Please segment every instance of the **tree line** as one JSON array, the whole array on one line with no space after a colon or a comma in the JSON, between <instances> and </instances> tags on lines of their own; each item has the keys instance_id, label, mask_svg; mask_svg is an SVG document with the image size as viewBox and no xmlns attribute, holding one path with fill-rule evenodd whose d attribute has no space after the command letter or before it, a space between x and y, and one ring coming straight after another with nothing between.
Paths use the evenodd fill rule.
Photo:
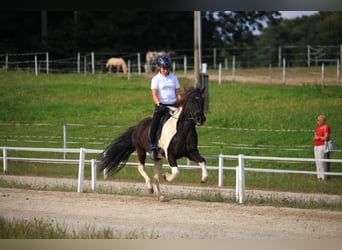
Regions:
<instances>
[{"instance_id":1,"label":"tree line","mask_svg":"<svg viewBox=\"0 0 342 250\"><path fill-rule=\"evenodd\" d=\"M0 19L1 24L0 53L9 53L35 51L47 51L56 57L67 57L77 52L98 51L121 53L136 51L161 50L188 50L194 47L194 13L190 11L150 11L17 11L1 12ZM276 47L284 45L335 45L342 44L342 12L320 12L312 16L306 16L291 20L282 19L279 11L228 11L210 12L201 12L202 48L247 47Z\"/></svg>"}]
</instances>

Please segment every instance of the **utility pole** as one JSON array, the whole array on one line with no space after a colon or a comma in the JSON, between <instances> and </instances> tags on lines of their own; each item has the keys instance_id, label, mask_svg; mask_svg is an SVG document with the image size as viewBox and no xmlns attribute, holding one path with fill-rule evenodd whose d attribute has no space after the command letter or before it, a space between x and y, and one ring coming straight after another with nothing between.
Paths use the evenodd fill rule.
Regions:
<instances>
[{"instance_id":1,"label":"utility pole","mask_svg":"<svg viewBox=\"0 0 342 250\"><path fill-rule=\"evenodd\" d=\"M194 83L194 87L201 87L200 75L201 55L201 12L199 11L194 11L194 78L195 82Z\"/></svg>"}]
</instances>

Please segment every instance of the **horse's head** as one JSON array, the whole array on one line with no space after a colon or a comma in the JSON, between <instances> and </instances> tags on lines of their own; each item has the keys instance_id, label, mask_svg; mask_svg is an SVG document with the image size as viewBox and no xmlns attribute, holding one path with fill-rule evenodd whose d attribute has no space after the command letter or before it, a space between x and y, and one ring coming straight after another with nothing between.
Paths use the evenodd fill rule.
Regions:
<instances>
[{"instance_id":1,"label":"horse's head","mask_svg":"<svg viewBox=\"0 0 342 250\"><path fill-rule=\"evenodd\" d=\"M206 118L204 114L204 98L203 94L205 89L195 88L190 88L190 89L186 91L183 95L180 103L178 104L182 106L182 110L181 119L192 119L195 123L197 125L203 125L206 120Z\"/></svg>"}]
</instances>

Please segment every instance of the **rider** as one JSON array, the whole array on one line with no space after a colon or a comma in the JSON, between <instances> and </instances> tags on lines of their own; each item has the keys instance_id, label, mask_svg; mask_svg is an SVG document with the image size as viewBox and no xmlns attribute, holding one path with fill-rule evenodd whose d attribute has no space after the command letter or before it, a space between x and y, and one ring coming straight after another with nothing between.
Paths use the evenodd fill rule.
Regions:
<instances>
[{"instance_id":1,"label":"rider","mask_svg":"<svg viewBox=\"0 0 342 250\"><path fill-rule=\"evenodd\" d=\"M155 161L159 160L158 155L156 141L157 140L156 136L160 121L164 114L166 114L168 110L167 106L173 106L181 97L180 85L177 77L173 74L169 72L171 65L171 61L170 57L166 55L163 55L158 58L157 63L159 71L151 80L151 89L153 101L155 105L155 110L154 112L150 130L150 153L151 159Z\"/></svg>"}]
</instances>

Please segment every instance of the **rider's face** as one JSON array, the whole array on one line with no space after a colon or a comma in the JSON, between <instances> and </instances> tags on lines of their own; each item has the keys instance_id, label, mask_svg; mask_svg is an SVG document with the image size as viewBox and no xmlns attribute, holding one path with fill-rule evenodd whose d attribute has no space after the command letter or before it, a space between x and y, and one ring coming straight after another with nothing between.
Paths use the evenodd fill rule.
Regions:
<instances>
[{"instance_id":1,"label":"rider's face","mask_svg":"<svg viewBox=\"0 0 342 250\"><path fill-rule=\"evenodd\" d=\"M164 75L167 75L169 73L169 69L164 67L160 67L160 73Z\"/></svg>"}]
</instances>

